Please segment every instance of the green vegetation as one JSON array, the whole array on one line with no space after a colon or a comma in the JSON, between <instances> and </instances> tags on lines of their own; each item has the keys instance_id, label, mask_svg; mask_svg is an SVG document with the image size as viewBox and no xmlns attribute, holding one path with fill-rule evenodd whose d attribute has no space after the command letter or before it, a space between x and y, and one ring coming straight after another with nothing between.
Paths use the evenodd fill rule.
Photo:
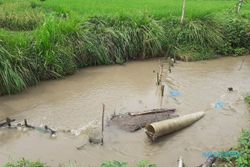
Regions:
<instances>
[{"instance_id":1,"label":"green vegetation","mask_svg":"<svg viewBox=\"0 0 250 167\"><path fill-rule=\"evenodd\" d=\"M228 167L249 167L250 161L250 129L247 130L243 131L239 139L238 145L235 149L239 151L240 155L238 158L234 158L230 157L220 159L215 163L219 166L222 166L217 164L223 164L223 166Z\"/></svg>"},{"instance_id":2,"label":"green vegetation","mask_svg":"<svg viewBox=\"0 0 250 167\"><path fill-rule=\"evenodd\" d=\"M5 166L3 167L47 167L47 165L45 165L45 164L38 161L37 162L33 162L23 159L20 160L15 163L9 163L5 164ZM102 167L127 167L127 163L118 161L108 161L103 163L99 166ZM139 161L137 167L158 167L154 164L150 164L148 161L144 160L143 161Z\"/></svg>"},{"instance_id":3,"label":"green vegetation","mask_svg":"<svg viewBox=\"0 0 250 167\"><path fill-rule=\"evenodd\" d=\"M248 130L243 132L240 138L238 148L239 151L241 156L236 160L236 165L239 167L249 167L250 163L250 129Z\"/></svg>"},{"instance_id":4,"label":"green vegetation","mask_svg":"<svg viewBox=\"0 0 250 167\"><path fill-rule=\"evenodd\" d=\"M15 163L8 163L3 167L46 167L46 165L42 163L37 161L38 162L33 162L23 159L20 160Z\"/></svg>"},{"instance_id":5,"label":"green vegetation","mask_svg":"<svg viewBox=\"0 0 250 167\"><path fill-rule=\"evenodd\" d=\"M246 96L245 99L246 103L250 105L250 95L248 96Z\"/></svg>"},{"instance_id":6,"label":"green vegetation","mask_svg":"<svg viewBox=\"0 0 250 167\"><path fill-rule=\"evenodd\" d=\"M37 83L42 80L57 79L74 73L78 68L95 65L104 64L124 63L128 60L149 58L163 56L172 56L184 60L200 60L213 58L219 55L238 55L247 54L250 49L250 13L246 10L250 10L250 4L244 4L240 16L235 13L235 0L226 1L222 0L209 1L205 0L191 0L187 2L187 18L185 18L184 23L180 25L181 5L181 1L171 0L147 0L143 1L135 0L106 0L102 1L98 0L67 0L63 1L57 0L47 0L43 1L37 0L0 0L0 95L17 93Z\"/></svg>"}]
</instances>

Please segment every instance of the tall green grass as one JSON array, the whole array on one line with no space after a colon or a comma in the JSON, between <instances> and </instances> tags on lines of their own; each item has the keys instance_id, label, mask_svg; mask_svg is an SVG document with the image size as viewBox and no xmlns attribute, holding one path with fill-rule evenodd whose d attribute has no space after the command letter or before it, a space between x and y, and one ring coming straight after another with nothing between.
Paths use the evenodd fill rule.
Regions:
<instances>
[{"instance_id":1,"label":"tall green grass","mask_svg":"<svg viewBox=\"0 0 250 167\"><path fill-rule=\"evenodd\" d=\"M239 17L231 12L211 14L204 13L193 17L187 18L183 24L180 24L179 17L169 16L162 18L152 15L145 14L129 15L114 15L83 17L75 12L62 8L59 6L60 10L53 10L45 6L53 2L58 2L55 0L42 2L38 1L25 1L21 0L18 4L15 0L7 1L3 0L4 3L0 6L6 12L0 16L0 24L2 28L0 31L0 95L17 93L37 83L42 80L53 79L57 79L74 73L78 68L87 66L105 64L121 64L129 60L140 59L162 56L170 56L179 58L185 60L199 60L212 58L219 54L222 55L235 55L250 49L250 15L245 12ZM7 19L7 12L13 13L12 19ZM13 8L17 12L14 14L12 10L7 11L9 7ZM24 13L30 14L32 16L22 17ZM124 3L124 1L118 1L115 3ZM155 3L148 0L148 4ZM135 0L135 5L140 2ZM23 11L24 6L28 11ZM31 13L36 13L34 18ZM1 19L5 21L1 25ZM173 4L171 0L167 2Z\"/></svg>"},{"instance_id":2,"label":"tall green grass","mask_svg":"<svg viewBox=\"0 0 250 167\"><path fill-rule=\"evenodd\" d=\"M78 68L92 65L122 63L128 60L148 58L162 56L176 56L182 59L189 60L194 60L207 59L213 57L218 53L222 53L221 49L227 46L226 54L233 54L234 48L243 47L249 49L248 41L249 37L249 20L239 19L244 24L232 24L230 18L222 23L216 22L214 18L210 16L188 20L184 24L180 24L178 19L173 18L157 20L151 17L146 16L136 17L117 16L109 17L91 17L85 20L76 17L60 18L52 16L47 18L44 24L31 33L10 35L1 35L0 50L1 53L0 74L1 85L0 90L1 94L9 94L19 92L41 80L54 79L60 78L66 75L73 74ZM235 29L241 29L239 34L234 34ZM231 27L227 27L227 20ZM235 39L237 35L237 41L228 39ZM234 35L228 36L231 32ZM233 20L238 20L238 17ZM5 34L8 34L5 30Z\"/></svg>"}]
</instances>

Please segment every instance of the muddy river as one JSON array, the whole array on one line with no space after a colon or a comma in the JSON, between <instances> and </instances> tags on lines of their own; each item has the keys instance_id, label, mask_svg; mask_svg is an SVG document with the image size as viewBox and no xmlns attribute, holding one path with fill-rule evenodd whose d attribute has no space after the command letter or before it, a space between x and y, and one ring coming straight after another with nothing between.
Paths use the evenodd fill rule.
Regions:
<instances>
[{"instance_id":1,"label":"muddy river","mask_svg":"<svg viewBox=\"0 0 250 167\"><path fill-rule=\"evenodd\" d=\"M25 118L34 126L47 125L59 131L70 130L70 133L58 133L56 138L52 138L47 134L32 130L0 129L0 164L23 157L33 160L40 160L54 167L63 164L76 163L83 166L99 166L103 162L109 160L118 160L127 162L131 166L135 166L139 160L147 160L161 167L172 167L177 166L177 158L181 155L187 166L192 167L206 160L201 154L208 151L225 150L235 145L242 129L250 128L250 114L242 97L250 90L250 57L248 56L241 67L243 57L230 57L207 61L193 62L178 62L172 70L172 73L166 73L166 87L163 99L159 93L159 88L156 84L156 75L155 71L159 71L160 59L156 59L144 61L137 61L122 65L103 66L86 68L81 70L74 75L61 80L43 82L17 95L0 97L0 116L1 120L8 116L21 121ZM132 133L126 132L115 127L106 126L104 133L104 146L86 144L82 151L75 148L88 142L88 135L92 129L100 126L103 102L106 107L106 121L112 113L126 113L164 107L177 109L176 113L182 115L205 110L206 116L191 126L187 128L162 138L156 143L150 142L143 130ZM215 108L218 102L223 103L223 108ZM178 96L169 93L173 90L178 91ZM228 92L227 87L233 87L234 92Z\"/></svg>"}]
</instances>

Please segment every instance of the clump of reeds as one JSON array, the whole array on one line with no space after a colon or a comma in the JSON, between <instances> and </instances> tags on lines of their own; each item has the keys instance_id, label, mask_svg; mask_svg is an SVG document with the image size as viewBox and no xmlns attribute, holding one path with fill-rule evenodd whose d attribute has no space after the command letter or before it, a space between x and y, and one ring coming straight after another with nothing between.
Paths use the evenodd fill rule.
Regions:
<instances>
[{"instance_id":1,"label":"clump of reeds","mask_svg":"<svg viewBox=\"0 0 250 167\"><path fill-rule=\"evenodd\" d=\"M135 19L115 17L116 18L93 17L81 25L77 40L78 44L78 48L82 48L82 52L76 54L79 55L78 59L83 60L87 60L87 65L105 64L122 63L130 59L135 59L160 56L162 55L162 41L164 37L164 31L160 25L154 20L150 18L141 18ZM86 64L83 61L82 64Z\"/></svg>"}]
</instances>

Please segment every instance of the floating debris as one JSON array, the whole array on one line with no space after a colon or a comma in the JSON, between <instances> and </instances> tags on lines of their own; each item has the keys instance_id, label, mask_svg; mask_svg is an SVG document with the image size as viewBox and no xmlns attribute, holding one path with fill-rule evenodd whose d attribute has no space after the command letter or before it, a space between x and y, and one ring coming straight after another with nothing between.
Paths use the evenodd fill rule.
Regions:
<instances>
[{"instance_id":1,"label":"floating debris","mask_svg":"<svg viewBox=\"0 0 250 167\"><path fill-rule=\"evenodd\" d=\"M169 92L172 97L176 97L181 96L181 93L179 91L175 90L170 90Z\"/></svg>"},{"instance_id":2,"label":"floating debris","mask_svg":"<svg viewBox=\"0 0 250 167\"><path fill-rule=\"evenodd\" d=\"M144 127L148 124L155 122L164 120L178 117L179 116L173 113L175 113L175 109L155 109L151 110L142 112L135 113L119 114L118 115L114 114L111 118L109 124L112 125L118 126L119 128L124 130L126 131L133 132L138 130Z\"/></svg>"},{"instance_id":3,"label":"floating debris","mask_svg":"<svg viewBox=\"0 0 250 167\"><path fill-rule=\"evenodd\" d=\"M0 126L1 127L6 127L6 126L10 128L16 128L17 130L21 130L25 131L26 130L25 128L33 129L44 133L50 133L51 136L54 137L56 136L56 131L52 129L46 125L45 125L41 127L31 126L33 125L28 124L27 119L24 119L24 124L18 123L14 124L16 125L11 125L13 124L11 123L16 121L15 119L11 119L7 117L5 122L1 123Z\"/></svg>"},{"instance_id":4,"label":"floating debris","mask_svg":"<svg viewBox=\"0 0 250 167\"><path fill-rule=\"evenodd\" d=\"M228 89L229 92L232 92L233 90L232 86L231 88L230 86Z\"/></svg>"},{"instance_id":5,"label":"floating debris","mask_svg":"<svg viewBox=\"0 0 250 167\"><path fill-rule=\"evenodd\" d=\"M98 129L93 129L89 135L89 143L94 144L101 144L102 146L103 142L103 138L102 131L101 131Z\"/></svg>"},{"instance_id":6,"label":"floating debris","mask_svg":"<svg viewBox=\"0 0 250 167\"><path fill-rule=\"evenodd\" d=\"M202 164L197 167L212 167L214 162L216 161L216 157L212 156L211 156L209 157L208 157L206 161Z\"/></svg>"},{"instance_id":7,"label":"floating debris","mask_svg":"<svg viewBox=\"0 0 250 167\"><path fill-rule=\"evenodd\" d=\"M8 117L7 117L4 122L0 123L0 127L7 127L5 126L11 127L11 123L15 121L15 119L11 119Z\"/></svg>"},{"instance_id":8,"label":"floating debris","mask_svg":"<svg viewBox=\"0 0 250 167\"><path fill-rule=\"evenodd\" d=\"M224 108L225 104L224 102L220 101L218 102L216 102L215 105L215 109L220 110Z\"/></svg>"},{"instance_id":9,"label":"floating debris","mask_svg":"<svg viewBox=\"0 0 250 167\"><path fill-rule=\"evenodd\" d=\"M178 162L178 167L184 167L184 163L183 162L182 157L179 157Z\"/></svg>"}]
</instances>

